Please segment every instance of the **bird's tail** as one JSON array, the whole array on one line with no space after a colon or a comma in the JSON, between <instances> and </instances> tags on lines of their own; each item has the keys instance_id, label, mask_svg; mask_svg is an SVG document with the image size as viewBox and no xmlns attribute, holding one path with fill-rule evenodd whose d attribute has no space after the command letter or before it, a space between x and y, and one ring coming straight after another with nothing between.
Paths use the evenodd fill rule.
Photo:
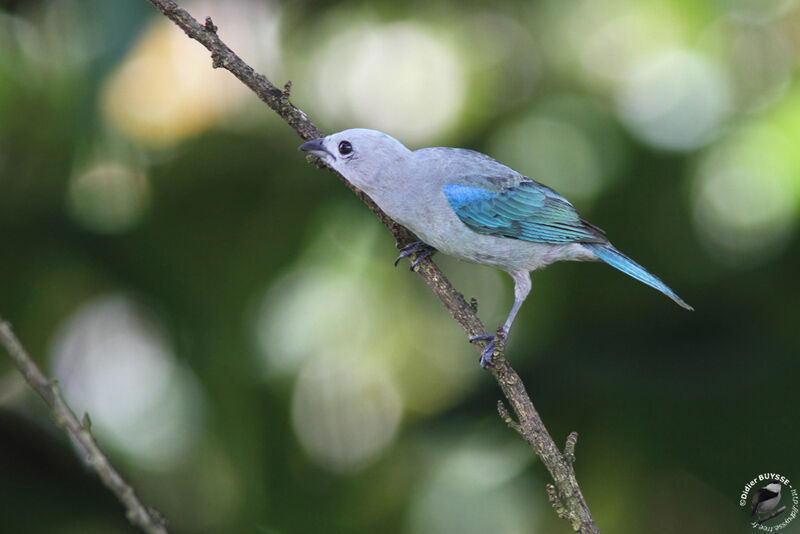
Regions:
<instances>
[{"instance_id":1,"label":"bird's tail","mask_svg":"<svg viewBox=\"0 0 800 534\"><path fill-rule=\"evenodd\" d=\"M694 309L684 301L664 283L658 278L651 274L641 266L609 244L597 244L583 243L582 245L589 250L598 258L613 267L643 283L661 292L670 298L682 307L688 310Z\"/></svg>"}]
</instances>

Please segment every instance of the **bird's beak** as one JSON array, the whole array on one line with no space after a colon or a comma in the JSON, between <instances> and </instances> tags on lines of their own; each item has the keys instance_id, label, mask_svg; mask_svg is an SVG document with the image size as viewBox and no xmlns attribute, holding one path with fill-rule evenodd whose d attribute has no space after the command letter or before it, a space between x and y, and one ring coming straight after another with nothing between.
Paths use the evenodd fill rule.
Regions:
<instances>
[{"instance_id":1,"label":"bird's beak","mask_svg":"<svg viewBox=\"0 0 800 534\"><path fill-rule=\"evenodd\" d=\"M319 138L317 139L311 140L304 143L298 147L298 150L307 152L318 157L323 158L326 156L334 157L323 145L324 138Z\"/></svg>"}]
</instances>

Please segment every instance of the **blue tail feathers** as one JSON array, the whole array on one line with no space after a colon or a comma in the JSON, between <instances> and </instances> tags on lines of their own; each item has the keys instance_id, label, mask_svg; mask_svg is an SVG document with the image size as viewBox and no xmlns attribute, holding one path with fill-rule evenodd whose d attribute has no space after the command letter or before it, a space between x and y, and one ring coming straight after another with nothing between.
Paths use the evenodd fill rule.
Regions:
<instances>
[{"instance_id":1,"label":"blue tail feathers","mask_svg":"<svg viewBox=\"0 0 800 534\"><path fill-rule=\"evenodd\" d=\"M661 292L670 298L682 307L688 310L694 309L684 301L665 284L659 279L650 273L641 266L620 252L609 244L596 244L582 243L582 245L593 253L598 258L613 267L643 283Z\"/></svg>"}]
</instances>

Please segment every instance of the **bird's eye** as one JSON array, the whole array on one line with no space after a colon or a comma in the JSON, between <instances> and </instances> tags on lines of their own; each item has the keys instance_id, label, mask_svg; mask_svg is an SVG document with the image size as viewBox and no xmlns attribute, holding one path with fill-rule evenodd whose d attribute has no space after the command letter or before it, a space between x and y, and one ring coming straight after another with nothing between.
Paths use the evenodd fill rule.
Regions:
<instances>
[{"instance_id":1,"label":"bird's eye","mask_svg":"<svg viewBox=\"0 0 800 534\"><path fill-rule=\"evenodd\" d=\"M352 146L350 142L346 141L343 141L339 143L338 148L340 154L345 155L346 155L352 152Z\"/></svg>"}]
</instances>

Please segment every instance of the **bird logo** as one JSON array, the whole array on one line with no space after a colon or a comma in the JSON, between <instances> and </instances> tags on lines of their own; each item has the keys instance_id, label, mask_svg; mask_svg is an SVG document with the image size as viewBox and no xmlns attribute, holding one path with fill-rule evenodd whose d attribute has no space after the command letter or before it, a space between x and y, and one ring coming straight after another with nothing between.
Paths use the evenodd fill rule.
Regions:
<instances>
[{"instance_id":1,"label":"bird logo","mask_svg":"<svg viewBox=\"0 0 800 534\"><path fill-rule=\"evenodd\" d=\"M800 513L800 495L798 495L798 488L794 487L789 477L776 473L760 473L747 482L740 493L739 506L748 512L750 525L753 529L771 532L785 529Z\"/></svg>"},{"instance_id":2,"label":"bird logo","mask_svg":"<svg viewBox=\"0 0 800 534\"><path fill-rule=\"evenodd\" d=\"M779 503L781 498L781 484L777 482L772 482L757 490L753 496L750 505L752 516L756 516L760 520L762 516L774 510Z\"/></svg>"}]
</instances>

